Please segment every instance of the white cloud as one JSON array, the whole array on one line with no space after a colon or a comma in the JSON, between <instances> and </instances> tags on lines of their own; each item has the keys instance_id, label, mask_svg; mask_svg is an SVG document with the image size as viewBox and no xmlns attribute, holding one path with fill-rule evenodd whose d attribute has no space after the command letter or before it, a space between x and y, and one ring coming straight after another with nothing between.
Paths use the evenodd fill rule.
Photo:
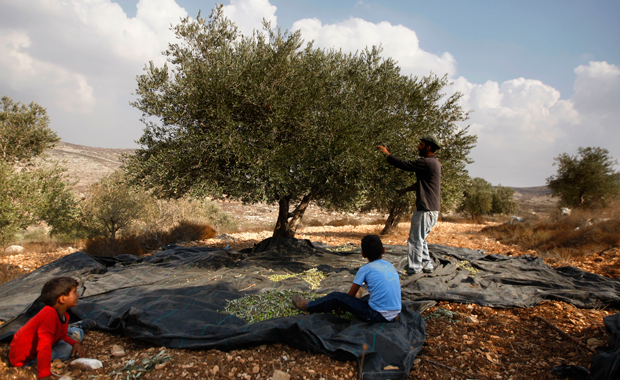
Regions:
<instances>
[{"instance_id":1,"label":"white cloud","mask_svg":"<svg viewBox=\"0 0 620 380\"><path fill-rule=\"evenodd\" d=\"M26 103L35 101L47 109L51 120L50 127L58 132L66 141L107 146L126 147L139 137L143 126L139 120L139 112L129 106L130 94L136 87L135 78L150 59L161 65L166 59L161 53L174 38L169 24L176 24L188 13L173 0L139 0L135 17L128 17L117 3L110 0L5 0L0 7L0 93Z\"/></svg>"},{"instance_id":2,"label":"white cloud","mask_svg":"<svg viewBox=\"0 0 620 380\"><path fill-rule=\"evenodd\" d=\"M466 124L470 124L470 131L478 136L478 142L471 155L476 164L468 166L472 177L482 177L495 184L529 186L545 185L545 178L553 173L552 165L554 156L558 154L557 147L565 138L565 126L573 125L578 122L578 114L570 101L560 99L559 91L537 80L518 78L499 83L494 81L488 81L483 84L474 84L461 77L454 81L454 85L449 89L450 93L458 91L462 93L461 104L465 110L473 110Z\"/></svg>"},{"instance_id":3,"label":"white cloud","mask_svg":"<svg viewBox=\"0 0 620 380\"><path fill-rule=\"evenodd\" d=\"M579 111L588 114L601 112L604 114L611 112L618 112L620 103L620 67L604 62L599 62L591 61L588 66L582 65L577 67L574 71L577 77L574 86L575 93L572 99L575 103Z\"/></svg>"},{"instance_id":4,"label":"white cloud","mask_svg":"<svg viewBox=\"0 0 620 380\"><path fill-rule=\"evenodd\" d=\"M229 5L224 5L223 10L225 16L232 20L239 29L241 33L248 36L252 35L254 30L260 31L264 30L262 24L263 19L271 23L272 28L277 26L277 18L275 14L277 7L273 5L267 0L231 0Z\"/></svg>"},{"instance_id":5,"label":"white cloud","mask_svg":"<svg viewBox=\"0 0 620 380\"><path fill-rule=\"evenodd\" d=\"M569 131L574 138L570 145L576 152L576 147L598 146L609 150L613 157L620 160L620 67L604 62L591 61L588 65L581 65L574 70L576 77L574 88L575 92L571 100L574 104L581 117L581 122Z\"/></svg>"},{"instance_id":6,"label":"white cloud","mask_svg":"<svg viewBox=\"0 0 620 380\"><path fill-rule=\"evenodd\" d=\"M402 25L393 25L388 22L372 23L359 18L351 18L342 22L333 24L322 24L320 20L313 18L296 21L292 26L292 30L301 30L302 35L306 41L314 40L317 47L341 49L345 52L354 52L379 45L383 47L383 56L392 58L397 61L402 70L403 74L421 76L427 76L431 71L440 76L447 74L452 77L456 72L456 62L453 56L446 52L440 56L432 54L421 49L417 35L414 31Z\"/></svg>"},{"instance_id":7,"label":"white cloud","mask_svg":"<svg viewBox=\"0 0 620 380\"><path fill-rule=\"evenodd\" d=\"M501 84L493 81L488 81L481 85L469 83L465 78L461 77L455 80L452 91L459 91L464 95L460 104L466 109L475 111L470 115L471 122L476 124L477 132L495 134L507 144L513 144L515 136L520 141L536 141L548 143L554 142L561 133L558 129L559 123L575 123L579 117L571 102L560 99L560 92L538 80L520 78L506 81Z\"/></svg>"},{"instance_id":8,"label":"white cloud","mask_svg":"<svg viewBox=\"0 0 620 380\"><path fill-rule=\"evenodd\" d=\"M530 186L544 185L546 179L558 169L553 166L553 158L562 153L575 154L578 147L596 146L608 149L613 157L620 158L620 135L618 125L620 118L620 70L617 66L602 62L592 62L576 68L575 93L569 100L561 99L560 92L538 80L519 78L500 83L488 80L485 84L475 84L462 77L456 79L449 90L450 94L458 91L462 93L461 104L466 110L473 110L468 121L470 131L478 136L478 144L471 154L476 163L469 167L472 176L485 178L495 184Z\"/></svg>"},{"instance_id":9,"label":"white cloud","mask_svg":"<svg viewBox=\"0 0 620 380\"><path fill-rule=\"evenodd\" d=\"M29 37L24 32L10 31L0 31L0 81L10 87L21 91L42 92L46 94L41 98L45 101L53 104L65 112L76 113L88 113L93 109L95 102L93 95L93 88L88 84L85 76L73 73L59 66L33 58L24 52L31 44Z\"/></svg>"},{"instance_id":10,"label":"white cloud","mask_svg":"<svg viewBox=\"0 0 620 380\"><path fill-rule=\"evenodd\" d=\"M59 12L66 14L70 19L70 23L66 28L76 28L83 29L100 44L110 51L115 57L132 61L144 63L150 59L162 60L161 53L174 38L173 32L169 30L171 24L177 24L180 18L187 15L186 11L177 5L174 0L140 0L137 5L136 17L128 18L120 6L108 0L92 0L87 2L75 0L63 7L57 7ZM87 46L89 41L74 41ZM62 28L61 24L56 26Z\"/></svg>"}]
</instances>

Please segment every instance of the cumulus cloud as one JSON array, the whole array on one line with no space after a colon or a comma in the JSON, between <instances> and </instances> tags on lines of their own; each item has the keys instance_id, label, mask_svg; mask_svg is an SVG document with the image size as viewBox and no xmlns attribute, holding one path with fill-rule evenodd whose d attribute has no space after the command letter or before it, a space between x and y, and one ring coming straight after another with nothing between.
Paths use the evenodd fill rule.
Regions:
<instances>
[{"instance_id":1,"label":"cumulus cloud","mask_svg":"<svg viewBox=\"0 0 620 380\"><path fill-rule=\"evenodd\" d=\"M56 130L65 141L123 147L131 145L130 141L138 138L142 128L138 113L127 104L136 85L135 78L150 59L161 65L166 60L161 53L174 38L170 25L178 23L181 17L187 16L187 12L173 0L139 0L135 17L128 17L117 3L110 0L4 0L0 6L0 92L22 102L35 101L47 108L51 121L50 127ZM118 135L127 135L130 130L130 139L119 142Z\"/></svg>"},{"instance_id":2,"label":"cumulus cloud","mask_svg":"<svg viewBox=\"0 0 620 380\"><path fill-rule=\"evenodd\" d=\"M447 74L452 77L456 72L456 62L453 56L446 52L440 56L427 52L420 48L418 37L414 31L402 25L393 25L387 22L372 23L359 18L351 18L342 22L333 24L324 24L316 18L298 20L292 25L292 30L301 30L302 35L306 41L314 40L317 47L341 49L346 52L354 52L379 45L383 46L383 56L390 57L397 61L404 74L419 76L427 76L431 71L440 76Z\"/></svg>"},{"instance_id":3,"label":"cumulus cloud","mask_svg":"<svg viewBox=\"0 0 620 380\"><path fill-rule=\"evenodd\" d=\"M538 80L519 78L502 82L488 81L482 84L475 84L462 77L456 79L449 90L450 94L458 91L462 94L461 105L468 110L473 110L468 121L471 132L478 136L478 143L472 154L476 164L469 166L472 176L486 178L496 184L531 186L545 185L545 179L556 172L557 168L553 167L553 158L562 153L575 154L578 147L596 146L608 149L613 157L620 158L620 135L617 130L620 117L620 69L615 65L594 61L574 69L576 75L573 96L569 99L561 99L560 92Z\"/></svg>"},{"instance_id":4,"label":"cumulus cloud","mask_svg":"<svg viewBox=\"0 0 620 380\"><path fill-rule=\"evenodd\" d=\"M575 137L570 147L598 146L608 149L615 158L620 159L620 135L619 131L620 109L620 67L604 62L591 61L588 65L582 65L575 68L576 79L574 86L575 92L571 100L582 118L578 126L570 129L570 135Z\"/></svg>"},{"instance_id":5,"label":"cumulus cloud","mask_svg":"<svg viewBox=\"0 0 620 380\"><path fill-rule=\"evenodd\" d=\"M513 185L526 182L528 186L543 185L546 177L553 173L551 169L556 148L565 137L565 127L578 123L579 115L571 101L561 99L559 91L537 80L518 78L499 83L494 81L488 81L483 84L470 83L466 78L461 77L455 80L449 91L462 93L461 104L465 110L472 110L469 122L471 132L478 136L478 143L472 154L475 164L469 167L473 177L482 177L496 184Z\"/></svg>"},{"instance_id":6,"label":"cumulus cloud","mask_svg":"<svg viewBox=\"0 0 620 380\"><path fill-rule=\"evenodd\" d=\"M506 81L501 84L493 81L488 81L483 84L470 84L465 78L461 77L454 81L453 91L459 91L464 95L460 104L466 109L475 111L471 114L471 120L477 125L477 132L492 133L499 133L506 137L510 142L514 142L513 135L521 135L520 140L526 141L530 139L549 143L555 141L559 136L558 126L562 123L573 123L577 121L578 115L570 101L561 100L559 91L537 80L521 78Z\"/></svg>"},{"instance_id":7,"label":"cumulus cloud","mask_svg":"<svg viewBox=\"0 0 620 380\"><path fill-rule=\"evenodd\" d=\"M0 31L0 81L12 88L18 88L22 91L31 92L44 92L43 101L53 104L64 112L77 113L89 113L95 105L95 99L93 95L93 88L88 84L85 76L71 72L63 68L53 64L32 58L24 51L30 46L31 42L27 34L15 31L11 32Z\"/></svg>"},{"instance_id":8,"label":"cumulus cloud","mask_svg":"<svg viewBox=\"0 0 620 380\"><path fill-rule=\"evenodd\" d=\"M270 22L272 27L277 27L277 18L275 14L277 7L273 5L267 0L231 0L229 5L224 5L223 10L224 14L235 23L241 33L245 35L252 35L254 30L263 31L262 23L264 18L268 22Z\"/></svg>"},{"instance_id":9,"label":"cumulus cloud","mask_svg":"<svg viewBox=\"0 0 620 380\"><path fill-rule=\"evenodd\" d=\"M579 111L587 114L600 113L605 116L611 113L617 113L619 111L620 97L620 69L618 66L604 62L599 62L591 61L588 66L582 65L575 68L576 80L574 86L575 93L572 99L575 103Z\"/></svg>"}]
</instances>

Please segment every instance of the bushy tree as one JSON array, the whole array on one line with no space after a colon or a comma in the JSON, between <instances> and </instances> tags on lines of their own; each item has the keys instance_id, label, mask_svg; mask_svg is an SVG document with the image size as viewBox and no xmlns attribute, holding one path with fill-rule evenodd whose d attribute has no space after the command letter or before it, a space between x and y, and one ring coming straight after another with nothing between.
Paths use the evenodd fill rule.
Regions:
<instances>
[{"instance_id":1,"label":"bushy tree","mask_svg":"<svg viewBox=\"0 0 620 380\"><path fill-rule=\"evenodd\" d=\"M147 128L139 141L142 146L127 162L126 168L133 181L153 190L161 196L180 197L187 193L233 198L252 203L262 202L279 204L279 214L273 236L293 236L298 222L311 201L341 209L360 206L370 187L369 181L379 164L379 155L374 147L378 141L408 141L421 134L437 115L429 111L438 106L435 97L446 80L433 77L420 80L402 75L392 59L382 59L378 48L368 49L356 54L314 48L311 43L304 45L299 32L288 34L265 27L265 34L239 35L235 26L224 17L219 5L208 18L184 19L175 29L179 43L171 45L166 52L170 66L156 67L151 63L138 79L138 100L133 105L142 111Z\"/></svg>"},{"instance_id":2,"label":"bushy tree","mask_svg":"<svg viewBox=\"0 0 620 380\"><path fill-rule=\"evenodd\" d=\"M40 156L45 150L51 148L60 140L55 132L48 127L49 119L44 108L33 102L27 106L19 102L15 102L6 95L0 101L0 159L11 164L22 162L29 162L33 159Z\"/></svg>"},{"instance_id":3,"label":"bushy tree","mask_svg":"<svg viewBox=\"0 0 620 380\"><path fill-rule=\"evenodd\" d=\"M465 188L463 202L461 208L461 210L469 214L473 217L490 214L493 206L493 188L491 184L482 178L473 178L470 185Z\"/></svg>"},{"instance_id":4,"label":"bushy tree","mask_svg":"<svg viewBox=\"0 0 620 380\"><path fill-rule=\"evenodd\" d=\"M555 196L559 196L563 204L570 207L580 207L603 206L610 200L620 194L620 173L614 170L614 165L618 163L609 154L609 150L598 147L589 147L585 148L579 147L577 155L573 156L564 153L555 158L554 165L558 166L557 174L547 178L547 184Z\"/></svg>"},{"instance_id":5,"label":"bushy tree","mask_svg":"<svg viewBox=\"0 0 620 380\"><path fill-rule=\"evenodd\" d=\"M103 235L111 239L115 239L117 234L120 230L128 228L135 220L139 218L146 202L146 198L143 192L136 190L127 184L121 171L116 171L90 186L87 197L81 204L81 208L85 227L89 230L91 237L101 236Z\"/></svg>"},{"instance_id":6,"label":"bushy tree","mask_svg":"<svg viewBox=\"0 0 620 380\"><path fill-rule=\"evenodd\" d=\"M503 186L494 187L487 181L479 177L471 180L471 183L467 186L463 194L463 199L460 210L469 214L474 218L483 215L506 214L513 214L517 209L518 205L514 198L514 190Z\"/></svg>"},{"instance_id":7,"label":"bushy tree","mask_svg":"<svg viewBox=\"0 0 620 380\"><path fill-rule=\"evenodd\" d=\"M5 96L0 102L0 190L0 242L3 246L10 242L18 231L36 223L45 222L52 227L51 234L71 233L76 225L77 209L75 196L68 186L70 182L65 174L65 169L56 163L47 162L43 156L44 151L52 146L59 140L55 133L47 127L49 122L44 108L34 103L26 106Z\"/></svg>"},{"instance_id":8,"label":"bushy tree","mask_svg":"<svg viewBox=\"0 0 620 380\"><path fill-rule=\"evenodd\" d=\"M518 208L518 204L514 198L515 190L500 186L493 189L493 194L492 203L491 214L500 214L507 215L514 214Z\"/></svg>"}]
</instances>

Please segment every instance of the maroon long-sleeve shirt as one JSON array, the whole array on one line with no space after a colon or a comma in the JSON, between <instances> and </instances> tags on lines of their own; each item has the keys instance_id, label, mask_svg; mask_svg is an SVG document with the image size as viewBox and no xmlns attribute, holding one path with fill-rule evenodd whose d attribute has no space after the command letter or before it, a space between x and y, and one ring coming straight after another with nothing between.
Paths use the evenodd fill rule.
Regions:
<instances>
[{"instance_id":1,"label":"maroon long-sleeve shirt","mask_svg":"<svg viewBox=\"0 0 620 380\"><path fill-rule=\"evenodd\" d=\"M37 359L37 365L38 377L41 378L52 375L51 368L52 346L61 339L72 346L77 343L67 335L69 316L66 312L64 316L64 322L62 322L58 313L54 307L46 306L16 332L10 345L9 357L11 365L21 367L28 361L35 358Z\"/></svg>"}]
</instances>

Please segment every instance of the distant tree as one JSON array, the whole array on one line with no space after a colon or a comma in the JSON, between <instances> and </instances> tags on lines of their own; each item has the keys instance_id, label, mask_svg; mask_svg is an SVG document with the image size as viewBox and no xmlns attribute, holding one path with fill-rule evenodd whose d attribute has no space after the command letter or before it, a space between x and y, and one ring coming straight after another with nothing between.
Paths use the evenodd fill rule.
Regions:
<instances>
[{"instance_id":1,"label":"distant tree","mask_svg":"<svg viewBox=\"0 0 620 380\"><path fill-rule=\"evenodd\" d=\"M473 218L482 215L486 215L491 213L493 205L493 188L491 184L482 178L473 178L470 185L465 188L463 202L461 208L461 210L471 215Z\"/></svg>"},{"instance_id":2,"label":"distant tree","mask_svg":"<svg viewBox=\"0 0 620 380\"><path fill-rule=\"evenodd\" d=\"M580 207L603 206L610 200L620 194L620 174L613 168L617 161L610 157L608 150L598 147L589 147L585 148L579 147L578 155L572 156L564 153L555 158L554 165L558 166L557 174L547 178L547 184L555 196L559 196L563 204L570 207Z\"/></svg>"},{"instance_id":3,"label":"distant tree","mask_svg":"<svg viewBox=\"0 0 620 380\"><path fill-rule=\"evenodd\" d=\"M518 208L518 204L514 198L515 191L510 188L504 187L500 186L493 188L493 192L491 214L500 214L507 215L514 214Z\"/></svg>"},{"instance_id":4,"label":"distant tree","mask_svg":"<svg viewBox=\"0 0 620 380\"><path fill-rule=\"evenodd\" d=\"M115 239L119 231L129 227L133 221L139 218L145 204L145 196L142 192L132 188L126 182L122 172L116 171L90 186L86 199L81 203L82 215L84 219L84 224L89 231L91 237L101 236L103 235L111 239Z\"/></svg>"},{"instance_id":5,"label":"distant tree","mask_svg":"<svg viewBox=\"0 0 620 380\"><path fill-rule=\"evenodd\" d=\"M506 214L512 214L516 212L518 205L514 198L515 190L501 186L493 187L492 184L482 178L474 178L466 187L463 193L463 199L459 210L469 214L474 218L483 215Z\"/></svg>"},{"instance_id":6,"label":"distant tree","mask_svg":"<svg viewBox=\"0 0 620 380\"><path fill-rule=\"evenodd\" d=\"M151 63L138 79L138 100L133 105L142 111L147 128L139 142L143 147L127 160L126 168L133 181L153 190L161 196L180 197L188 193L234 198L251 203L262 202L278 204L280 210L273 236L292 236L310 201L340 209L359 207L369 187L368 182L379 163L374 145L381 139L389 141L405 141L422 132L426 106L433 106L435 99L428 95L437 93L446 80L431 78L422 81L401 75L398 66L390 59L381 59L379 49L373 48L354 55L332 50L315 49L311 44L304 45L299 32L288 34L266 28L266 35L256 33L250 37L239 36L235 26L223 16L219 5L208 18L185 19L174 29L180 41L166 51L171 66L156 67Z\"/></svg>"},{"instance_id":7,"label":"distant tree","mask_svg":"<svg viewBox=\"0 0 620 380\"><path fill-rule=\"evenodd\" d=\"M75 229L77 217L76 198L68 186L70 182L65 174L65 169L56 163L47 162L43 155L44 151L52 146L59 140L55 133L48 126L49 121L46 115L45 109L35 103L26 106L5 96L0 102L0 190L0 241L3 246L9 243L20 230L37 223L45 222L52 227L51 234L68 233Z\"/></svg>"},{"instance_id":8,"label":"distant tree","mask_svg":"<svg viewBox=\"0 0 620 380\"><path fill-rule=\"evenodd\" d=\"M48 127L49 119L44 108L33 102L27 106L19 102L15 103L11 98L4 96L0 101L0 159L11 164L22 162L29 162L34 158L39 156L47 149L51 148L60 140L54 131Z\"/></svg>"}]
</instances>

